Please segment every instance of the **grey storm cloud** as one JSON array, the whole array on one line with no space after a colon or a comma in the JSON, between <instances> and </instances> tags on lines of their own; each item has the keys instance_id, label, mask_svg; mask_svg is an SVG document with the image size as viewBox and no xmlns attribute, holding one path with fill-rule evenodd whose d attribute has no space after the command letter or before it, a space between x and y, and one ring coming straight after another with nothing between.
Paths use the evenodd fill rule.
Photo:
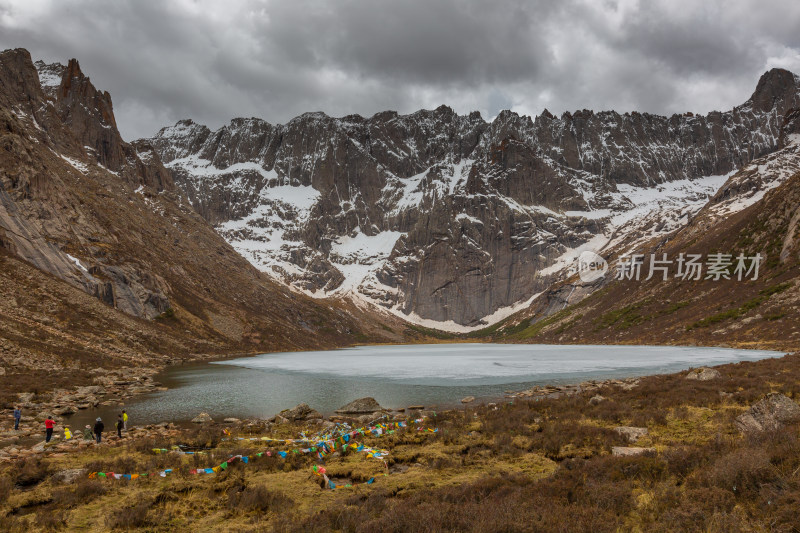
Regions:
<instances>
[{"instance_id":1,"label":"grey storm cloud","mask_svg":"<svg viewBox=\"0 0 800 533\"><path fill-rule=\"evenodd\" d=\"M26 47L35 59L63 62L74 56L97 86L112 93L119 126L126 139L153 135L159 128L187 117L215 128L238 116L257 116L276 124L308 111L323 111L335 117L355 113L367 116L387 108L405 113L446 104L463 114L477 109L488 119L506 107L523 114L539 114L545 107L555 113L585 108L662 113L727 109L746 100L761 74L773 66L800 72L800 4L785 1L591 0L479 2L463 0L215 1L0 0L0 48Z\"/></svg>"}]
</instances>

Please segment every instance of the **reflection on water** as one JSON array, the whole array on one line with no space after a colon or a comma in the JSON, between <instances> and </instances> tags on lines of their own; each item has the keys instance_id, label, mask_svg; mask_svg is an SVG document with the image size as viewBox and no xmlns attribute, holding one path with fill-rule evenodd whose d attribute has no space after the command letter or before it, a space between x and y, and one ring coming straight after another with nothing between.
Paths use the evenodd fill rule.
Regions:
<instances>
[{"instance_id":1,"label":"reflection on water","mask_svg":"<svg viewBox=\"0 0 800 533\"><path fill-rule=\"evenodd\" d=\"M509 389L521 390L534 385L572 383L590 379L601 379L673 372L692 367L779 356L778 352L708 348L625 346L577 346L452 344L448 345L373 346L330 351L267 354L211 364L204 363L173 367L156 378L171 389L140 397L125 405L133 424L188 420L204 410L215 418L234 417L240 418L269 417L283 409L305 402L326 415L356 398L372 396L384 407L396 408L416 404L441 408L457 405L461 397L470 395L480 399L499 398ZM75 426L87 423L100 414L108 424L116 418L119 407L78 412L70 421Z\"/></svg>"}]
</instances>

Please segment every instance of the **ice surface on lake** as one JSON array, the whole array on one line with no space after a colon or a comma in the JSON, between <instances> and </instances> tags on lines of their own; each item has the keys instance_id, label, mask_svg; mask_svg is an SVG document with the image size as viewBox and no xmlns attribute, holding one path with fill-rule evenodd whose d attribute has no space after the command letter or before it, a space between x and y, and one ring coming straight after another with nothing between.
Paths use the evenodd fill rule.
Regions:
<instances>
[{"instance_id":1,"label":"ice surface on lake","mask_svg":"<svg viewBox=\"0 0 800 533\"><path fill-rule=\"evenodd\" d=\"M569 380L573 378L587 379L593 376L616 375L637 375L677 371L681 369L745 360L750 361L781 355L777 352L715 348L635 346L562 346L554 345L440 344L433 345L375 346L326 351L265 354L257 357L236 359L218 363L263 371L320 374L349 378L376 378L415 384L458 386L466 382L487 384L528 382L542 379Z\"/></svg>"},{"instance_id":2,"label":"ice surface on lake","mask_svg":"<svg viewBox=\"0 0 800 533\"><path fill-rule=\"evenodd\" d=\"M147 424L166 420L189 421L200 412L207 412L216 419L234 416L268 418L282 410L304 402L327 415L358 397L372 396L383 406L395 408L421 404L438 409L460 405L460 399L469 395L481 401L497 401L508 389L522 390L535 385L576 383L584 380L614 378L679 371L686 368L781 356L781 352L756 351L709 348L455 344L407 346L374 346L332 351L269 354L211 364L203 363L172 366L156 378L170 388L130 400L125 407L138 423ZM118 406L79 411L71 422L78 425L92 422L96 416L115 418Z\"/></svg>"}]
</instances>

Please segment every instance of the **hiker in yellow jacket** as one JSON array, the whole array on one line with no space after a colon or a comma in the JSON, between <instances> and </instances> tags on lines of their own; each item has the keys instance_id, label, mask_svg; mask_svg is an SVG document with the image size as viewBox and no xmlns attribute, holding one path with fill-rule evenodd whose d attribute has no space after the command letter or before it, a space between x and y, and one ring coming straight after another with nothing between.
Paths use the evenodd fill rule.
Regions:
<instances>
[{"instance_id":1,"label":"hiker in yellow jacket","mask_svg":"<svg viewBox=\"0 0 800 533\"><path fill-rule=\"evenodd\" d=\"M67 426L65 426L64 431L64 437L65 441L71 440L72 438L72 434L69 427Z\"/></svg>"},{"instance_id":2,"label":"hiker in yellow jacket","mask_svg":"<svg viewBox=\"0 0 800 533\"><path fill-rule=\"evenodd\" d=\"M128 415L125 409L122 411L123 429L127 430L128 428Z\"/></svg>"}]
</instances>

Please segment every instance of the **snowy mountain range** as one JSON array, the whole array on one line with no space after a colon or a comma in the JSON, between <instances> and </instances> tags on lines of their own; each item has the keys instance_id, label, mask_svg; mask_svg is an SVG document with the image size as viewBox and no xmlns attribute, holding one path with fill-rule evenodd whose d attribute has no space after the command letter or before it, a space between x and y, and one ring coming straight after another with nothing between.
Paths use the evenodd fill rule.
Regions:
<instances>
[{"instance_id":1,"label":"snowy mountain range","mask_svg":"<svg viewBox=\"0 0 800 533\"><path fill-rule=\"evenodd\" d=\"M171 173L176 186L233 247L259 269L295 289L317 297L338 297L371 304L419 324L460 331L492 323L523 307L561 277L579 250L590 249L604 253L673 231L685 224L722 189L728 195L716 207L719 217L746 208L791 174L758 167L739 185L726 182L736 171L776 151L784 115L800 105L800 77L776 68L762 75L751 98L731 111L663 116L649 114L581 111L556 117L546 111L534 118L504 111L489 123L476 112L462 117L446 106L402 116L389 110L367 118L355 115L336 119L320 113L307 113L279 126L256 118L238 119L215 131L187 119L162 129L155 137L134 142L143 162L156 155Z\"/></svg>"}]
</instances>

